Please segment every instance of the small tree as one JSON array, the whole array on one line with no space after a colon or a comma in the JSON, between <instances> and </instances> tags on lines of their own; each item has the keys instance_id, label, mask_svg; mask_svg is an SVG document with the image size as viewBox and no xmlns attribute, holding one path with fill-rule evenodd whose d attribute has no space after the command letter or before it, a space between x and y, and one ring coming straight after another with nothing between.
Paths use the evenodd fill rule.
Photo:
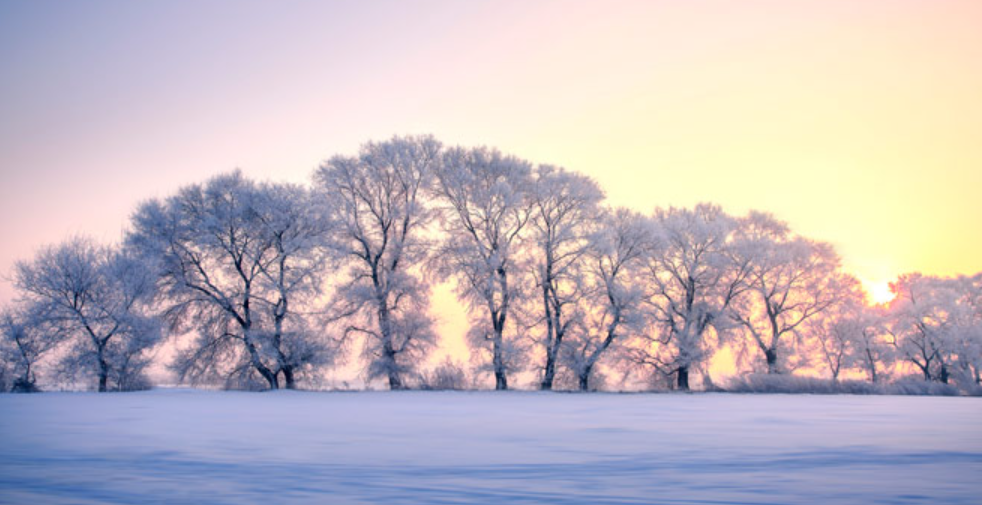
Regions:
<instances>
[{"instance_id":1,"label":"small tree","mask_svg":"<svg viewBox=\"0 0 982 505\"><path fill-rule=\"evenodd\" d=\"M827 369L833 381L837 381L842 371L860 363L870 374L871 380L875 381L877 362L871 360L873 352L877 350L870 338L873 332L872 325L865 303L865 296L857 280L851 277L844 276L838 286L841 291L837 297L837 301L825 311L808 320L803 324L801 333L812 343L812 352L819 356Z\"/></svg>"},{"instance_id":2,"label":"small tree","mask_svg":"<svg viewBox=\"0 0 982 505\"><path fill-rule=\"evenodd\" d=\"M96 376L98 391L146 387L142 372L149 362L148 352L161 340L160 322L151 314L149 305L153 292L153 276L147 265L127 253L98 246L84 238L75 238L59 245L42 249L32 262L19 262L16 267L15 285L23 295L25 302L34 308L34 322L52 334L61 335L73 344L62 358L62 371L73 377L80 373L91 373Z\"/></svg>"},{"instance_id":3,"label":"small tree","mask_svg":"<svg viewBox=\"0 0 982 505\"><path fill-rule=\"evenodd\" d=\"M11 308L0 312L0 370L4 375L0 390L8 389L7 380L11 382L9 389L14 392L33 392L40 391L37 385L37 366L42 357L61 342L61 336L50 330L46 331L44 317L28 307L19 310Z\"/></svg>"},{"instance_id":4,"label":"small tree","mask_svg":"<svg viewBox=\"0 0 982 505\"><path fill-rule=\"evenodd\" d=\"M853 347L854 359L855 364L863 369L870 381L874 383L880 382L887 371L893 368L896 358L896 352L885 337L887 333L884 327L884 316L880 308L868 307L861 307L857 313L850 313L849 317L854 329L851 341Z\"/></svg>"}]
</instances>

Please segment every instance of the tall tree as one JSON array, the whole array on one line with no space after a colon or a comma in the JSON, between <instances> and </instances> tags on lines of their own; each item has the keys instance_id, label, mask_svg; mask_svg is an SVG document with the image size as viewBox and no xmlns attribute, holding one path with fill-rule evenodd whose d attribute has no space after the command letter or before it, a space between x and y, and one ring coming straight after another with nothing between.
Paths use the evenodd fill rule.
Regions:
<instances>
[{"instance_id":1,"label":"tall tree","mask_svg":"<svg viewBox=\"0 0 982 505\"><path fill-rule=\"evenodd\" d=\"M127 245L156 266L159 300L163 313L175 332L195 332L191 346L181 352L174 366L181 377L193 380L224 379L227 385L251 387L255 383L273 389L280 388L282 375L287 388L294 388L297 368L316 359L311 335L304 332L293 332L290 339L284 339L283 325L287 320L300 327L298 307L287 301L291 294L310 291L316 284L317 249L323 246L317 237L306 236L312 229L319 235L320 225L302 224L309 216L300 211L304 201L288 201L297 197L296 190L275 190L275 185L261 188L237 171L214 177L205 183L186 186L164 201L153 200L141 205L133 219L132 229L127 238Z\"/></svg>"},{"instance_id":2,"label":"tall tree","mask_svg":"<svg viewBox=\"0 0 982 505\"><path fill-rule=\"evenodd\" d=\"M541 295L541 311L546 331L542 344L545 349L545 360L540 388L544 390L552 389L560 353L565 335L575 321L574 312L576 305L584 295L580 267L590 244L589 238L600 212L599 205L605 195L591 178L549 165L540 165L535 170L530 193L532 213L529 223L529 241L534 244L535 279Z\"/></svg>"},{"instance_id":3,"label":"tall tree","mask_svg":"<svg viewBox=\"0 0 982 505\"><path fill-rule=\"evenodd\" d=\"M579 272L582 277L584 295L579 301L579 316L572 319L577 322L570 340L562 349L568 367L575 372L580 391L590 389L590 381L598 362L608 354L612 347L629 336L642 333L647 321L642 305L644 294L641 271L644 257L653 243L651 226L643 216L622 207L604 214L599 227L591 236L583 267Z\"/></svg>"},{"instance_id":4,"label":"tall tree","mask_svg":"<svg viewBox=\"0 0 982 505\"><path fill-rule=\"evenodd\" d=\"M294 389L299 376L315 366L327 363L333 356L334 350L312 333L309 317L317 312L316 299L321 295L325 269L335 263L329 247L335 222L314 199L310 191L298 185L265 183L259 186L252 200L252 207L258 220L257 233L261 240L272 245L267 260L259 263L258 293L257 300L261 302L269 328L264 328L278 367L282 373L287 389Z\"/></svg>"},{"instance_id":5,"label":"tall tree","mask_svg":"<svg viewBox=\"0 0 982 505\"><path fill-rule=\"evenodd\" d=\"M636 350L638 360L675 379L676 388L689 390L691 370L705 362L716 347L706 339L710 333L717 336L729 328L730 322L724 313L746 288L749 260L733 260L730 249L732 236L736 228L736 221L715 205L699 204L693 209L675 208L657 209L653 221L658 238L657 245L646 254L647 272L646 280L650 283L651 295L649 303L655 325L655 334L647 336L647 342Z\"/></svg>"},{"instance_id":6,"label":"tall tree","mask_svg":"<svg viewBox=\"0 0 982 505\"><path fill-rule=\"evenodd\" d=\"M463 149L458 147L447 150L437 174L436 192L444 205L443 221L446 238L435 257L438 274L458 278L458 295L465 300L472 315L483 311L484 317L476 319L471 329L472 342L490 343L491 365L495 379L495 389L508 389L508 370L515 366L514 342L505 339L505 330L521 292L516 278L520 275L520 251L522 235L533 212L528 191L531 185L531 168L529 163L488 148Z\"/></svg>"},{"instance_id":7,"label":"tall tree","mask_svg":"<svg viewBox=\"0 0 982 505\"><path fill-rule=\"evenodd\" d=\"M839 259L831 245L792 235L786 224L765 213L752 212L740 222L736 244L731 248L733 260L738 264L748 264L747 290L730 308L729 314L746 332L752 345L763 355L768 374L783 373L791 365L788 346L795 344L796 330L807 320L826 310L835 303L839 294L840 277L838 271Z\"/></svg>"},{"instance_id":8,"label":"tall tree","mask_svg":"<svg viewBox=\"0 0 982 505\"><path fill-rule=\"evenodd\" d=\"M336 156L321 166L315 174L315 182L338 224L335 241L344 258L350 280L338 292L337 308L349 321L346 333L359 333L366 337L364 352L369 361L368 378L385 377L391 390L406 388L405 377L432 347L436 339L428 313L429 283L421 278L419 268L432 252L426 231L434 216L424 199L440 159L441 144L431 137L396 137L386 142L364 144L358 157Z\"/></svg>"},{"instance_id":9,"label":"tall tree","mask_svg":"<svg viewBox=\"0 0 982 505\"><path fill-rule=\"evenodd\" d=\"M70 340L73 345L63 356L63 370L72 375L79 373L96 375L98 391L103 392L113 389L131 389L145 384L142 373L149 360L148 351L158 343L161 337L160 324L149 310L153 289L153 278L146 264L126 253L99 246L84 238L74 238L59 245L42 249L32 261L17 263L14 284L37 316L33 320L46 331Z\"/></svg>"}]
</instances>

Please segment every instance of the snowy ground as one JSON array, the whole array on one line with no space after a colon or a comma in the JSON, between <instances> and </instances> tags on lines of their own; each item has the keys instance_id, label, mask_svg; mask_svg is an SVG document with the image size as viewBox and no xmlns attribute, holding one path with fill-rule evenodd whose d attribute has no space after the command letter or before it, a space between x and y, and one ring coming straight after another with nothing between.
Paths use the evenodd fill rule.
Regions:
<instances>
[{"instance_id":1,"label":"snowy ground","mask_svg":"<svg viewBox=\"0 0 982 505\"><path fill-rule=\"evenodd\" d=\"M755 395L647 395L460 392L348 393L249 393L159 390L145 393L0 395L0 503L413 503L704 504L727 503L982 503L982 398Z\"/></svg>"}]
</instances>

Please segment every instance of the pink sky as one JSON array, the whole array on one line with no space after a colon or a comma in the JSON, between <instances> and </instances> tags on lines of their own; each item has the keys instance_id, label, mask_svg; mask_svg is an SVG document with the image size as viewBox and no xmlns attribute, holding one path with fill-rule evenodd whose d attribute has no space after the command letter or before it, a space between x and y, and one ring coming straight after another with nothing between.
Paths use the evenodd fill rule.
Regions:
<instances>
[{"instance_id":1,"label":"pink sky","mask_svg":"<svg viewBox=\"0 0 982 505\"><path fill-rule=\"evenodd\" d=\"M640 209L714 201L735 214L754 208L775 212L801 233L836 244L846 267L872 286L911 270L946 275L982 271L982 79L982 3L973 1L695 2L397 1L354 2L2 2L0 10L0 270L7 276L15 259L29 258L36 248L79 232L107 241L117 240L137 202L236 167L259 179L305 181L320 161L336 153L352 153L362 141L409 133L432 133L448 144L489 144L537 162L560 164L596 177L613 203ZM12 297L9 282L1 281L0 303Z\"/></svg>"}]
</instances>

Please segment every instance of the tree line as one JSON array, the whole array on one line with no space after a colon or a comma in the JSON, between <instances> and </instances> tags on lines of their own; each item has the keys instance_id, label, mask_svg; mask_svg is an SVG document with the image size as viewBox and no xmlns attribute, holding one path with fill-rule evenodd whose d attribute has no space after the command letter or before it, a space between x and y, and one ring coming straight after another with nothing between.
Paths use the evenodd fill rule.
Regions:
<instances>
[{"instance_id":1,"label":"tree line","mask_svg":"<svg viewBox=\"0 0 982 505\"><path fill-rule=\"evenodd\" d=\"M141 203L120 243L109 247L80 236L40 250L32 259L16 263L13 274L18 299L0 313L0 387L20 391L36 391L41 367L53 380L91 384L100 391L149 388L146 371L162 346L175 351L169 366L182 382L252 389L292 389L349 359L363 364L363 378L396 389L416 387L508 387L517 375L530 374L541 390L602 388L605 378L634 376L686 391L701 377L703 388L712 387L709 362L723 347L732 350L743 373L789 374L796 371L821 372L832 379L862 375L874 383L910 374L967 390L979 387L982 364L982 274L949 279L908 273L890 285L897 297L887 305L871 306L859 282L842 269L833 246L800 236L773 215L755 211L732 217L715 204L655 209L651 215L606 205L604 192L592 178L551 165L537 165L491 148L447 147L428 135L365 143L355 156L334 156L315 169L310 186L251 180L236 170L180 189L174 195ZM421 369L439 343L429 299L434 284L451 282L469 317L470 371L450 361L431 371Z\"/></svg>"}]
</instances>

